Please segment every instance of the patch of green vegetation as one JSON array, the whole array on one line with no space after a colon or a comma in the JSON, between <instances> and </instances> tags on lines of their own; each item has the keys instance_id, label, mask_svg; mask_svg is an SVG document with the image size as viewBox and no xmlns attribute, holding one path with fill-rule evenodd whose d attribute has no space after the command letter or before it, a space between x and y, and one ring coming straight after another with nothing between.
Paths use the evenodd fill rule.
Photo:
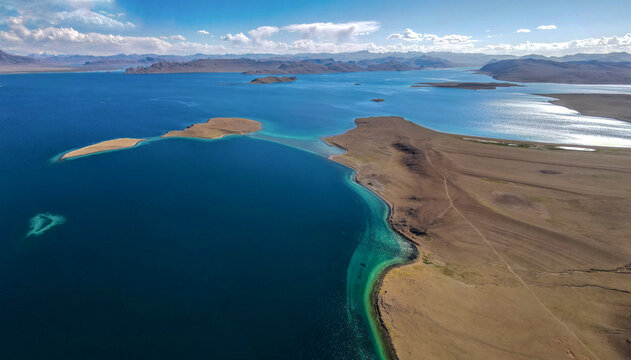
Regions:
<instances>
[{"instance_id":1,"label":"patch of green vegetation","mask_svg":"<svg viewBox=\"0 0 631 360\"><path fill-rule=\"evenodd\" d=\"M442 274L447 275L445 276L453 277L455 274L454 270L451 269L446 266L440 266L438 267Z\"/></svg>"},{"instance_id":2,"label":"patch of green vegetation","mask_svg":"<svg viewBox=\"0 0 631 360\"><path fill-rule=\"evenodd\" d=\"M439 265L431 261L431 254L425 253L424 252L421 258L423 264L427 265L431 265L438 269L442 274L450 277L454 277L458 275L454 270L450 268L446 265ZM458 277L463 278L462 276L458 276Z\"/></svg>"}]
</instances>

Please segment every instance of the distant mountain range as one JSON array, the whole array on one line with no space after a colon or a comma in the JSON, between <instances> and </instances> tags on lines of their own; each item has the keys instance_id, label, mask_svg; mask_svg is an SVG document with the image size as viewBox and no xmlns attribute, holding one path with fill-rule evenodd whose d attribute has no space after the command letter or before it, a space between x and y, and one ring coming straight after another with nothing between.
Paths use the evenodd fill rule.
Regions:
<instances>
[{"instance_id":1,"label":"distant mountain range","mask_svg":"<svg viewBox=\"0 0 631 360\"><path fill-rule=\"evenodd\" d=\"M126 73L142 74L151 73L180 73L203 72L238 72L246 74L300 74L333 73L372 71L394 71L417 70L427 68L440 68L453 67L453 64L441 59L424 56L417 58L401 59L393 57L387 57L376 59L366 59L358 61L337 61L332 58L325 59L287 60L268 59L264 60L248 59L201 59L185 62L172 62L168 61L158 62L146 67L141 66L127 68Z\"/></svg>"},{"instance_id":2,"label":"distant mountain range","mask_svg":"<svg viewBox=\"0 0 631 360\"><path fill-rule=\"evenodd\" d=\"M539 55L531 55L520 57L508 55L492 55L479 53L419 52L395 53L373 53L366 51L334 54L330 53L316 53L289 55L259 54L233 55L210 55L198 54L187 56L144 54L102 56L80 55L39 55L19 56L0 51L0 71L18 71L28 72L32 69L42 70L56 68L72 71L106 70L125 69L129 73L206 72L240 72L250 74L297 74L369 71L401 71L434 68L467 67L478 68L482 66L481 73L488 74L502 80L532 82L532 81L590 83L601 81L608 83L629 83L626 79L626 65L615 65L617 63L631 62L631 54L624 52L601 54L578 54L559 57L546 57ZM610 75L595 75L600 71L608 71Z\"/></svg>"},{"instance_id":3,"label":"distant mountain range","mask_svg":"<svg viewBox=\"0 0 631 360\"><path fill-rule=\"evenodd\" d=\"M30 57L14 55L9 54L0 50L0 65L26 65L35 64L39 61Z\"/></svg>"},{"instance_id":4,"label":"distant mountain range","mask_svg":"<svg viewBox=\"0 0 631 360\"><path fill-rule=\"evenodd\" d=\"M631 62L608 62L595 60L583 61L571 61L565 62L534 59L525 59L503 60L485 65L477 73L489 75L496 79L508 81L527 82L582 84L631 84Z\"/></svg>"}]
</instances>

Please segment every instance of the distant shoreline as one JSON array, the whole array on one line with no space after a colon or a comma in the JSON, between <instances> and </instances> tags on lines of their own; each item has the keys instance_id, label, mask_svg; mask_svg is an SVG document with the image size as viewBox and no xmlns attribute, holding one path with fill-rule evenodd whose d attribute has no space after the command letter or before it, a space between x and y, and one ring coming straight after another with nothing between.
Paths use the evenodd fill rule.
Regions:
<instances>
[{"instance_id":1,"label":"distant shoreline","mask_svg":"<svg viewBox=\"0 0 631 360\"><path fill-rule=\"evenodd\" d=\"M611 94L589 93L569 93L564 94L533 94L553 98L553 100L548 100L550 103L577 111L583 115L616 119L627 122L631 122L631 95L627 94Z\"/></svg>"}]
</instances>

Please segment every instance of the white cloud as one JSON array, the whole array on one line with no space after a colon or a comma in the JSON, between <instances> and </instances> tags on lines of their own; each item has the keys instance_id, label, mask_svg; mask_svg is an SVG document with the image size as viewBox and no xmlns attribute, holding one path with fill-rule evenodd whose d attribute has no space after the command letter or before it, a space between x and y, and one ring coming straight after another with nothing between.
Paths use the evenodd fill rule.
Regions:
<instances>
[{"instance_id":1,"label":"white cloud","mask_svg":"<svg viewBox=\"0 0 631 360\"><path fill-rule=\"evenodd\" d=\"M537 27L538 30L553 30L557 29L557 26L555 25L542 25Z\"/></svg>"},{"instance_id":2,"label":"white cloud","mask_svg":"<svg viewBox=\"0 0 631 360\"><path fill-rule=\"evenodd\" d=\"M258 28L248 31L249 38L251 39L254 44L260 44L265 43L270 36L278 32L279 28L272 26L262 26Z\"/></svg>"},{"instance_id":3,"label":"white cloud","mask_svg":"<svg viewBox=\"0 0 631 360\"><path fill-rule=\"evenodd\" d=\"M471 36L452 34L451 35L439 36L434 34L424 33L418 33L408 28L402 33L394 33L389 35L386 39L397 39L414 42L421 42L426 41L431 42L436 45L457 44L469 44L475 42Z\"/></svg>"},{"instance_id":4,"label":"white cloud","mask_svg":"<svg viewBox=\"0 0 631 360\"><path fill-rule=\"evenodd\" d=\"M269 37L279 32L279 28L272 26L262 26L248 31L247 35L242 32L234 35L230 33L220 37L221 40L229 42L236 46L241 47L246 46L254 51L265 52L269 52L275 50L282 50L288 48L287 44L280 42L276 42L269 40Z\"/></svg>"},{"instance_id":5,"label":"white cloud","mask_svg":"<svg viewBox=\"0 0 631 360\"><path fill-rule=\"evenodd\" d=\"M273 26L262 26L244 33L242 32L235 34L229 33L221 37L220 39L231 43L236 46L243 48L247 47L250 52L256 52L267 53L280 52L285 53L293 51L317 51L314 49L325 49L336 52L335 48L346 49L352 47L345 44L355 42L358 36L366 35L380 28L378 23L370 21L364 21L362 22L336 23L325 23L293 24L281 28ZM269 38L282 31L292 33L299 33L303 39L289 43L273 41Z\"/></svg>"},{"instance_id":6,"label":"white cloud","mask_svg":"<svg viewBox=\"0 0 631 360\"><path fill-rule=\"evenodd\" d=\"M188 42L180 35L169 36L167 40L156 37L144 36L126 36L93 32L83 33L73 28L61 27L51 27L28 29L23 23L23 19L18 17L11 17L8 22L9 31L0 31L0 48L23 54L35 53L108 55L122 53L129 54L133 53L180 54L208 53L221 54L226 53L227 49L222 46Z\"/></svg>"},{"instance_id":7,"label":"white cloud","mask_svg":"<svg viewBox=\"0 0 631 360\"><path fill-rule=\"evenodd\" d=\"M301 34L304 39L310 39L330 41L343 42L354 41L359 36L368 35L376 31L380 28L380 23L373 21L361 21L357 22L337 23L316 23L294 24L283 27L282 29L291 32L297 32Z\"/></svg>"},{"instance_id":8,"label":"white cloud","mask_svg":"<svg viewBox=\"0 0 631 360\"><path fill-rule=\"evenodd\" d=\"M203 29L200 30L199 31L198 29L197 34L204 35L208 35L209 33L209 32Z\"/></svg>"},{"instance_id":9,"label":"white cloud","mask_svg":"<svg viewBox=\"0 0 631 360\"><path fill-rule=\"evenodd\" d=\"M525 28L520 29L516 30L517 33L530 33L531 31L532 30Z\"/></svg>"},{"instance_id":10,"label":"white cloud","mask_svg":"<svg viewBox=\"0 0 631 360\"><path fill-rule=\"evenodd\" d=\"M122 22L113 18L114 15L107 13L103 14L94 12L86 8L80 8L75 10L57 12L52 22L55 23L68 24L66 23L74 24L78 23L83 24L90 25L113 28L135 27L135 25L130 22Z\"/></svg>"},{"instance_id":11,"label":"white cloud","mask_svg":"<svg viewBox=\"0 0 631 360\"><path fill-rule=\"evenodd\" d=\"M186 39L184 36L180 35L172 35L170 36L160 36L160 39L165 40L182 41L186 41Z\"/></svg>"},{"instance_id":12,"label":"white cloud","mask_svg":"<svg viewBox=\"0 0 631 360\"><path fill-rule=\"evenodd\" d=\"M621 36L616 36L595 38L577 39L564 42L538 43L529 42L516 44L502 44L488 45L478 50L495 54L505 54L524 55L532 53L546 55L562 55L580 53L578 52L590 53L627 52L631 51L631 32Z\"/></svg>"},{"instance_id":13,"label":"white cloud","mask_svg":"<svg viewBox=\"0 0 631 360\"><path fill-rule=\"evenodd\" d=\"M228 41L238 45L243 45L247 44L251 41L250 40L246 35L241 32L234 35L230 33L229 33L219 38L223 41Z\"/></svg>"}]
</instances>

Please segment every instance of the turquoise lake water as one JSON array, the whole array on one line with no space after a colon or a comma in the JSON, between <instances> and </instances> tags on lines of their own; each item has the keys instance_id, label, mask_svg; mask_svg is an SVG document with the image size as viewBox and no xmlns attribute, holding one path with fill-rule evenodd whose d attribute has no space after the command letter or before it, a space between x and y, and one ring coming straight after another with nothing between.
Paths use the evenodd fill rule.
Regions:
<instances>
[{"instance_id":1,"label":"turquoise lake water","mask_svg":"<svg viewBox=\"0 0 631 360\"><path fill-rule=\"evenodd\" d=\"M341 150L325 145L320 138L354 128L353 119L360 116L399 115L435 130L471 135L588 145L631 146L631 124L615 120L580 116L530 93L577 92L631 93L630 86L590 86L539 84L488 91L475 91L408 87L416 81L490 81L465 69L425 71L303 75L293 84L245 85L253 77L236 74L168 74L136 76L112 73L4 75L0 79L0 359L170 358L301 359L376 359L384 357L368 302L372 283L383 266L405 260L413 251L386 226L387 207L380 199L352 181L352 171L325 158ZM67 150L118 137L151 137L217 116L245 117L263 122L264 130L255 135L210 141L175 139L152 141L132 149L101 154L58 163L50 160ZM373 103L371 98L385 98L385 103Z\"/></svg>"}]
</instances>

